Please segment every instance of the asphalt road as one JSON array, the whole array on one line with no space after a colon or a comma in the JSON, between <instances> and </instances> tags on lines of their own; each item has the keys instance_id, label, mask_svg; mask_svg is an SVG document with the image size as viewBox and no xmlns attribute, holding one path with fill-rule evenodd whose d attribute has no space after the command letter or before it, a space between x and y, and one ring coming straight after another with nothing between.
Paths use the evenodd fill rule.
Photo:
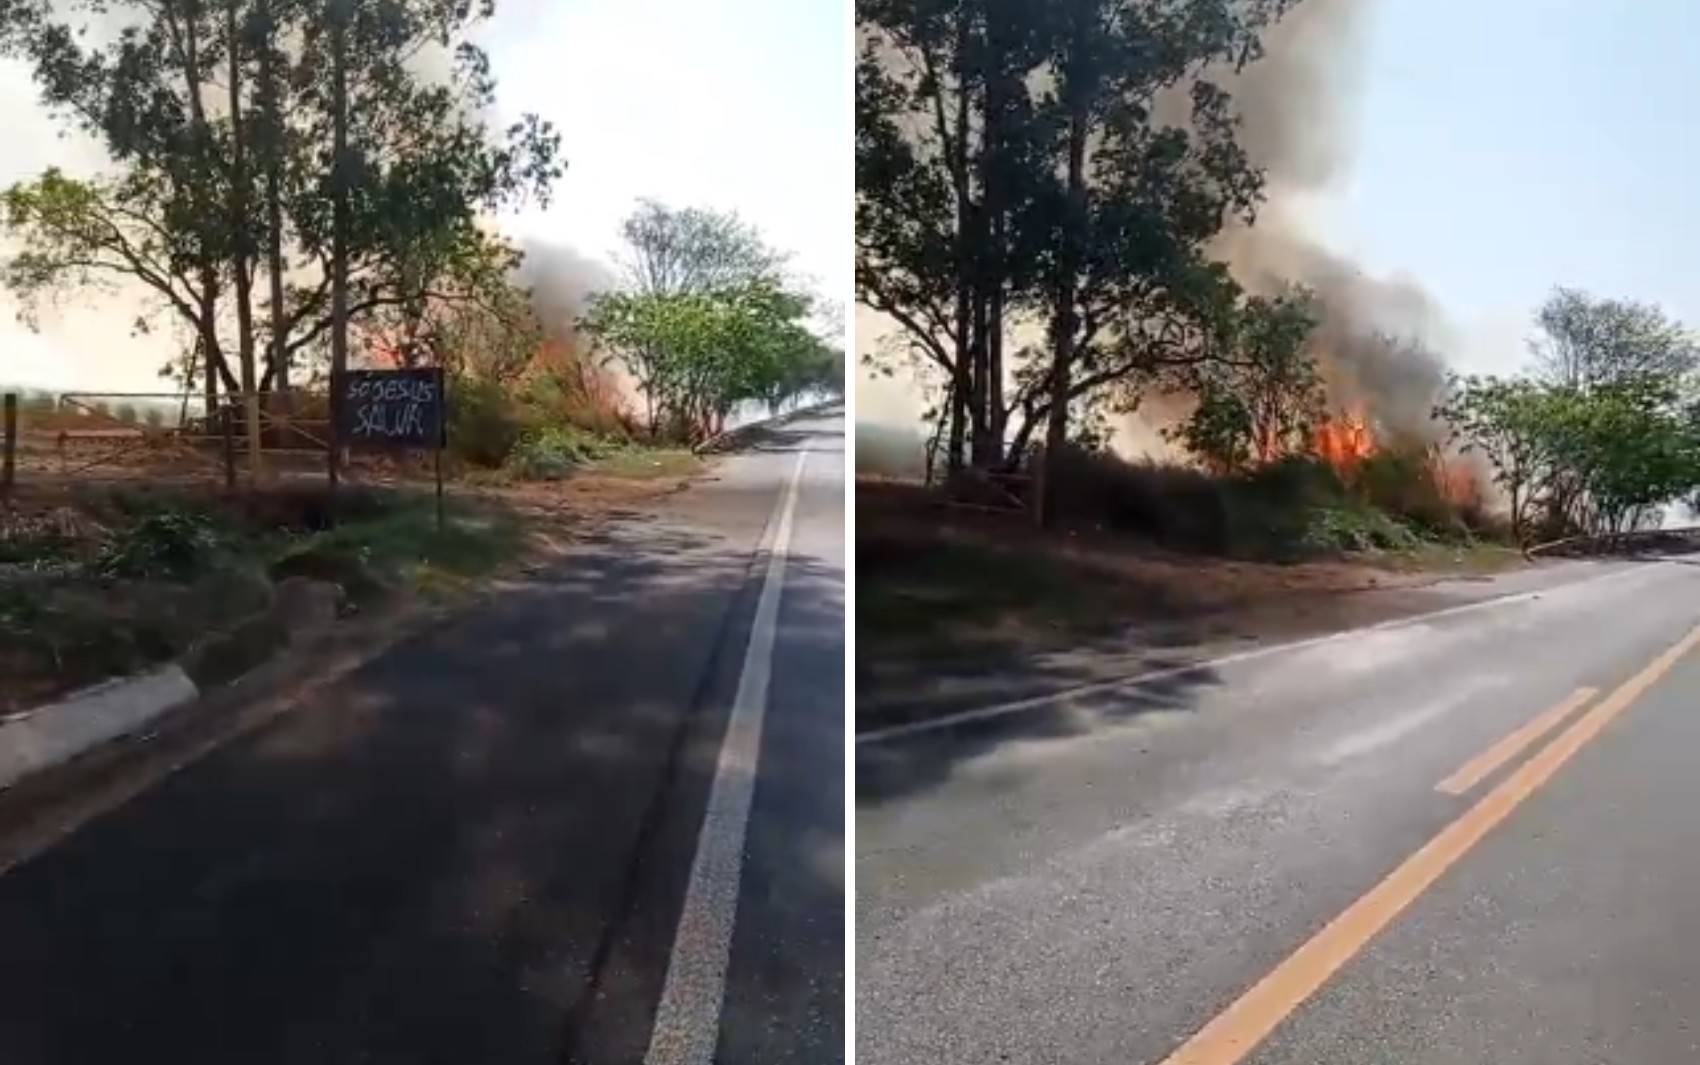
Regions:
<instances>
[{"instance_id":1,"label":"asphalt road","mask_svg":"<svg viewBox=\"0 0 1700 1065\"><path fill-rule=\"evenodd\" d=\"M0 877L0 1061L10 1065L219 1062L512 1063L683 1061L698 1052L728 1063L843 1059L843 424L836 411L767 431L721 464L717 479L676 497L663 511L619 521L554 569L369 663L265 727L211 753ZM670 1041L654 1038L663 994L671 996Z\"/></svg>"},{"instance_id":2,"label":"asphalt road","mask_svg":"<svg viewBox=\"0 0 1700 1065\"><path fill-rule=\"evenodd\" d=\"M1571 582L1497 602L1171 677L1137 688L1013 713L959 729L861 743L857 750L856 1061L870 1065L976 1062L1308 1065L1676 1062L1700 1059L1700 773L1700 656L1688 634L1700 621L1700 564L1674 559L1571 568Z\"/></svg>"}]
</instances>

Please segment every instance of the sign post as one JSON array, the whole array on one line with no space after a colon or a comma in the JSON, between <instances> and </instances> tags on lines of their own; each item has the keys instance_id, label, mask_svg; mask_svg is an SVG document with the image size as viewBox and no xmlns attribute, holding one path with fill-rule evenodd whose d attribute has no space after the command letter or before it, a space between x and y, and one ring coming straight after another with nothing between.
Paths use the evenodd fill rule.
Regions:
<instances>
[{"instance_id":1,"label":"sign post","mask_svg":"<svg viewBox=\"0 0 1700 1065\"><path fill-rule=\"evenodd\" d=\"M0 426L0 500L8 499L13 491L15 476L15 459L17 442L18 394L14 392L6 392L3 399L3 412L0 417L4 424Z\"/></svg>"},{"instance_id":2,"label":"sign post","mask_svg":"<svg viewBox=\"0 0 1700 1065\"><path fill-rule=\"evenodd\" d=\"M434 454L438 528L443 526L443 494L442 453L446 445L446 378L441 368L348 371L341 375L334 397L336 439L342 447L400 450L431 450Z\"/></svg>"}]
</instances>

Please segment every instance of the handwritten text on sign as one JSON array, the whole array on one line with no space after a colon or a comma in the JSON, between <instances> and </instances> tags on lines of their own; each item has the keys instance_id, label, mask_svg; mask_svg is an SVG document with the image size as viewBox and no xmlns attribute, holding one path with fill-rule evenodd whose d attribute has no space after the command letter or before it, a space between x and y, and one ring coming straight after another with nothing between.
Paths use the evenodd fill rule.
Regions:
<instances>
[{"instance_id":1,"label":"handwritten text on sign","mask_svg":"<svg viewBox=\"0 0 1700 1065\"><path fill-rule=\"evenodd\" d=\"M351 445L430 449L439 448L443 442L444 391L442 373L436 369L351 371L344 375L340 408L341 437Z\"/></svg>"}]
</instances>

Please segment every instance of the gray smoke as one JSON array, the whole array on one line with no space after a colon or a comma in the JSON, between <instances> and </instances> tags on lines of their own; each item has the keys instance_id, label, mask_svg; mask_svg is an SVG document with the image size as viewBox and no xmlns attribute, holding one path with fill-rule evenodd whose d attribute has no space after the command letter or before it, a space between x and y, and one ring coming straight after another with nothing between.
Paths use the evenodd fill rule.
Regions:
<instances>
[{"instance_id":1,"label":"gray smoke","mask_svg":"<svg viewBox=\"0 0 1700 1065\"><path fill-rule=\"evenodd\" d=\"M533 307L544 329L552 336L566 339L577 335L576 321L586 312L590 296L617 287L617 280L611 268L566 246L527 240L522 246L524 258L518 270L519 283L531 290Z\"/></svg>"},{"instance_id":2,"label":"gray smoke","mask_svg":"<svg viewBox=\"0 0 1700 1065\"><path fill-rule=\"evenodd\" d=\"M1305 207L1335 189L1350 167L1352 127L1364 72L1366 23L1376 0L1305 0L1265 37L1266 56L1237 75L1225 71L1218 80L1231 93L1242 120L1241 143L1266 175L1266 198L1253 225L1231 227L1214 247L1250 291L1268 293L1295 281L1316 291L1325 315L1315 345L1335 403L1364 411L1385 430L1432 440L1439 433L1429 414L1444 382L1444 365L1433 346L1447 342L1447 329L1436 302L1413 280L1370 276L1353 263L1322 246L1304 224Z\"/></svg>"},{"instance_id":3,"label":"gray smoke","mask_svg":"<svg viewBox=\"0 0 1700 1065\"><path fill-rule=\"evenodd\" d=\"M1431 440L1440 434L1429 415L1444 380L1444 363L1434 352L1452 339L1438 306L1417 281L1372 275L1324 246L1307 223L1306 210L1337 189L1352 163L1354 122L1365 70L1367 28L1376 0L1303 0L1265 36L1265 56L1241 72L1217 70L1210 76L1231 93L1241 119L1240 142L1266 175L1265 198L1252 225L1232 225L1211 248L1250 291L1269 294L1295 282L1313 289L1324 304L1325 319L1317 335L1317 348L1334 403L1369 415L1384 430ZM864 373L858 380L858 417L913 424L923 406L914 380L880 378ZM1149 453L1168 452L1159 431L1185 415L1187 403L1151 396L1134 416L1118 421L1116 437L1119 449ZM859 354L867 355L892 336L894 325L858 306L856 346ZM1186 118L1184 90L1158 103L1159 120L1181 124Z\"/></svg>"}]
</instances>

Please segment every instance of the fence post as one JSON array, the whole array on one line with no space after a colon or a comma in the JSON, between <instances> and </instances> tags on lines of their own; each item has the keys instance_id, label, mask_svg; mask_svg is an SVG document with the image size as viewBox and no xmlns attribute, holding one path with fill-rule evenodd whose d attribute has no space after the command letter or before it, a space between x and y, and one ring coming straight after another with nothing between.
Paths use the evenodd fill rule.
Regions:
<instances>
[{"instance_id":1,"label":"fence post","mask_svg":"<svg viewBox=\"0 0 1700 1065\"><path fill-rule=\"evenodd\" d=\"M4 395L3 404L3 444L0 444L0 499L10 499L15 480L15 462L17 442L18 396L16 392L9 392Z\"/></svg>"},{"instance_id":2,"label":"fence post","mask_svg":"<svg viewBox=\"0 0 1700 1065\"><path fill-rule=\"evenodd\" d=\"M225 471L226 491L233 494L236 487L236 457L233 426L234 409L232 405L226 404L218 408Z\"/></svg>"}]
</instances>

